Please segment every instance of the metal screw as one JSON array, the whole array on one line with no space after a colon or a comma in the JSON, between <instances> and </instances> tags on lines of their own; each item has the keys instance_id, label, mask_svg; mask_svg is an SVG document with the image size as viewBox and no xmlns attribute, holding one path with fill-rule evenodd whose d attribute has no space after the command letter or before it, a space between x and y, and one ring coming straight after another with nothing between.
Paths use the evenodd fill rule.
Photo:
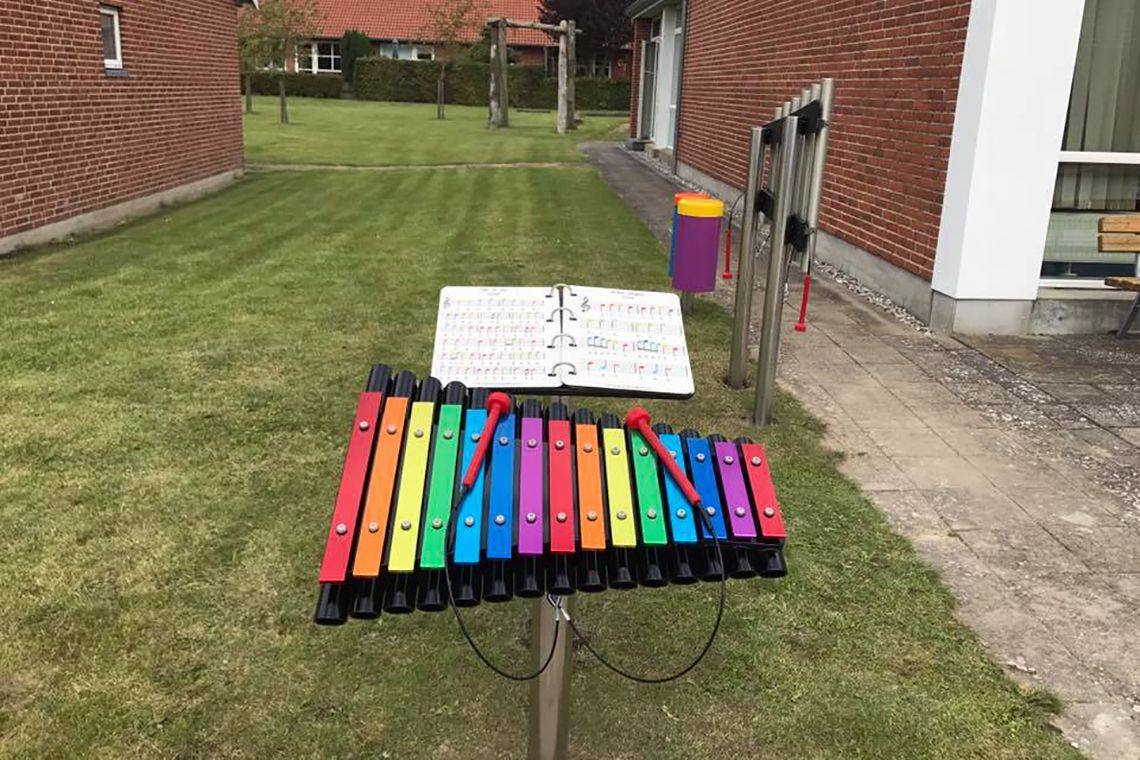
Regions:
<instances>
[{"instance_id":1,"label":"metal screw","mask_svg":"<svg viewBox=\"0 0 1140 760\"><path fill-rule=\"evenodd\" d=\"M335 528L336 533L339 535L343 535L347 533L347 527L345 523L338 523Z\"/></svg>"},{"instance_id":2,"label":"metal screw","mask_svg":"<svg viewBox=\"0 0 1140 760\"><path fill-rule=\"evenodd\" d=\"M443 438L449 440L453 438L454 432L450 429L445 429L443 433Z\"/></svg>"},{"instance_id":3,"label":"metal screw","mask_svg":"<svg viewBox=\"0 0 1140 760\"><path fill-rule=\"evenodd\" d=\"M397 426L395 425L389 425L386 430L388 434L392 435L396 433L397 431Z\"/></svg>"},{"instance_id":4,"label":"metal screw","mask_svg":"<svg viewBox=\"0 0 1140 760\"><path fill-rule=\"evenodd\" d=\"M405 520L401 522L401 529L407 531L411 529L412 525L411 521Z\"/></svg>"},{"instance_id":5,"label":"metal screw","mask_svg":"<svg viewBox=\"0 0 1140 760\"><path fill-rule=\"evenodd\" d=\"M589 453L593 451L593 445L589 443L587 443L583 445L583 450L585 453Z\"/></svg>"},{"instance_id":6,"label":"metal screw","mask_svg":"<svg viewBox=\"0 0 1140 760\"><path fill-rule=\"evenodd\" d=\"M365 431L369 429L369 424L366 420L362 420L359 424L359 428L361 431Z\"/></svg>"},{"instance_id":7,"label":"metal screw","mask_svg":"<svg viewBox=\"0 0 1140 760\"><path fill-rule=\"evenodd\" d=\"M616 516L618 520L622 520L626 519L627 514L624 510L621 510L617 511Z\"/></svg>"},{"instance_id":8,"label":"metal screw","mask_svg":"<svg viewBox=\"0 0 1140 760\"><path fill-rule=\"evenodd\" d=\"M464 521L464 524L468 527L473 527L475 523L475 518L472 516L467 516Z\"/></svg>"},{"instance_id":9,"label":"metal screw","mask_svg":"<svg viewBox=\"0 0 1140 760\"><path fill-rule=\"evenodd\" d=\"M561 450L565 447L565 442L562 440L559 440L555 441L555 448L559 450Z\"/></svg>"},{"instance_id":10,"label":"metal screw","mask_svg":"<svg viewBox=\"0 0 1140 760\"><path fill-rule=\"evenodd\" d=\"M379 528L379 524L376 522L370 522L368 526L368 530L370 533L374 533L378 532Z\"/></svg>"},{"instance_id":11,"label":"metal screw","mask_svg":"<svg viewBox=\"0 0 1140 760\"><path fill-rule=\"evenodd\" d=\"M706 513L710 516L715 516L716 512L715 508L710 506L706 508Z\"/></svg>"},{"instance_id":12,"label":"metal screw","mask_svg":"<svg viewBox=\"0 0 1140 760\"><path fill-rule=\"evenodd\" d=\"M641 447L639 451L640 455L644 456L648 455L648 449L645 447Z\"/></svg>"},{"instance_id":13,"label":"metal screw","mask_svg":"<svg viewBox=\"0 0 1140 760\"><path fill-rule=\"evenodd\" d=\"M509 442L509 440L507 436L501 436L499 439L499 444L503 446L506 446Z\"/></svg>"},{"instance_id":14,"label":"metal screw","mask_svg":"<svg viewBox=\"0 0 1140 760\"><path fill-rule=\"evenodd\" d=\"M737 517L744 517L746 513L745 507L737 506L734 511Z\"/></svg>"},{"instance_id":15,"label":"metal screw","mask_svg":"<svg viewBox=\"0 0 1140 760\"><path fill-rule=\"evenodd\" d=\"M732 465L734 461L734 458L730 455L724 457L724 463L727 465Z\"/></svg>"},{"instance_id":16,"label":"metal screw","mask_svg":"<svg viewBox=\"0 0 1140 760\"><path fill-rule=\"evenodd\" d=\"M754 466L760 466L762 462L761 458L759 456L755 456L751 458L751 464Z\"/></svg>"},{"instance_id":17,"label":"metal screw","mask_svg":"<svg viewBox=\"0 0 1140 760\"><path fill-rule=\"evenodd\" d=\"M657 511L651 508L647 510L647 518L651 520L657 518Z\"/></svg>"},{"instance_id":18,"label":"metal screw","mask_svg":"<svg viewBox=\"0 0 1140 760\"><path fill-rule=\"evenodd\" d=\"M494 520L495 524L500 526L505 524L506 520L505 516L501 514L495 516Z\"/></svg>"},{"instance_id":19,"label":"metal screw","mask_svg":"<svg viewBox=\"0 0 1140 760\"><path fill-rule=\"evenodd\" d=\"M773 517L775 514L775 510L771 507L767 507L762 511L766 517Z\"/></svg>"},{"instance_id":20,"label":"metal screw","mask_svg":"<svg viewBox=\"0 0 1140 760\"><path fill-rule=\"evenodd\" d=\"M670 454L671 458L676 459L678 455L678 452L674 450L670 450Z\"/></svg>"},{"instance_id":21,"label":"metal screw","mask_svg":"<svg viewBox=\"0 0 1140 760\"><path fill-rule=\"evenodd\" d=\"M434 529L438 529L442 528L443 522L441 518L435 518L432 522L432 526Z\"/></svg>"},{"instance_id":22,"label":"metal screw","mask_svg":"<svg viewBox=\"0 0 1140 760\"><path fill-rule=\"evenodd\" d=\"M696 456L696 460L699 462L704 462L706 458L704 453L697 453Z\"/></svg>"},{"instance_id":23,"label":"metal screw","mask_svg":"<svg viewBox=\"0 0 1140 760\"><path fill-rule=\"evenodd\" d=\"M683 519L687 517L687 511L682 508L676 511L677 518Z\"/></svg>"},{"instance_id":24,"label":"metal screw","mask_svg":"<svg viewBox=\"0 0 1140 760\"><path fill-rule=\"evenodd\" d=\"M478 432L473 432L470 437L472 442L478 442L480 438L480 433Z\"/></svg>"},{"instance_id":25,"label":"metal screw","mask_svg":"<svg viewBox=\"0 0 1140 760\"><path fill-rule=\"evenodd\" d=\"M418 438L422 438L424 434L424 430L421 428L417 428L414 432L414 436Z\"/></svg>"},{"instance_id":26,"label":"metal screw","mask_svg":"<svg viewBox=\"0 0 1140 760\"><path fill-rule=\"evenodd\" d=\"M528 523L533 523L536 521L537 517L536 513L531 512L526 514L525 518Z\"/></svg>"},{"instance_id":27,"label":"metal screw","mask_svg":"<svg viewBox=\"0 0 1140 760\"><path fill-rule=\"evenodd\" d=\"M527 440L527 446L530 448L535 448L537 445L537 440L533 438L531 438Z\"/></svg>"},{"instance_id":28,"label":"metal screw","mask_svg":"<svg viewBox=\"0 0 1140 760\"><path fill-rule=\"evenodd\" d=\"M590 521L596 521L597 519L597 514L595 511L591 511L587 513L587 519Z\"/></svg>"},{"instance_id":29,"label":"metal screw","mask_svg":"<svg viewBox=\"0 0 1140 760\"><path fill-rule=\"evenodd\" d=\"M611 454L615 455L620 455L621 451L620 447L615 446L611 448Z\"/></svg>"},{"instance_id":30,"label":"metal screw","mask_svg":"<svg viewBox=\"0 0 1140 760\"><path fill-rule=\"evenodd\" d=\"M564 512L559 512L556 516L557 521L561 523L566 522L567 518L567 514Z\"/></svg>"}]
</instances>

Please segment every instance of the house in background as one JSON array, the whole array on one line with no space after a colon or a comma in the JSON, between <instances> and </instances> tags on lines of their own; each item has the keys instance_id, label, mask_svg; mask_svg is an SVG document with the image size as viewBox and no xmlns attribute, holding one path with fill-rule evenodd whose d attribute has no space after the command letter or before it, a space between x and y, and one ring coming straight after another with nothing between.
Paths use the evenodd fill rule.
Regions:
<instances>
[{"instance_id":1,"label":"house in background","mask_svg":"<svg viewBox=\"0 0 1140 760\"><path fill-rule=\"evenodd\" d=\"M317 73L339 73L341 69L340 56L340 40L345 31L358 30L370 38L375 55L406 60L435 60L437 40L430 39L430 3L401 0L317 0L323 15L319 37L300 49L294 70ZM508 32L508 46L519 53L519 65L544 66L551 75L557 74L558 42L539 30L510 28ZM611 55L599 54L577 62L578 75L618 79L630 79L630 50L623 50ZM502 17L520 21L539 21L539 0L489 0L481 14L489 18ZM466 41L474 44L480 37L478 30L471 30Z\"/></svg>"},{"instance_id":2,"label":"house in background","mask_svg":"<svg viewBox=\"0 0 1140 760\"><path fill-rule=\"evenodd\" d=\"M189 198L220 187L240 174L243 161L235 0L118 0L106 3L53 1L6 4L0 29L0 231L0 253L117 223L128 216L152 210L162 203Z\"/></svg>"},{"instance_id":3,"label":"house in background","mask_svg":"<svg viewBox=\"0 0 1140 760\"><path fill-rule=\"evenodd\" d=\"M1101 332L1118 328L1131 298L1102 287L1104 275L1136 272L1136 256L1097 252L1096 222L1102 215L1140 208L1140 4L1133 0L938 0L887 3L880 0L824 0L796 6L750 0L638 0L627 7L635 28L630 136L671 158L677 173L733 200L745 185L749 129L772 119L774 108L820 77L834 77L837 91L822 210L819 256L882 292L937 329L973 333Z\"/></svg>"}]
</instances>

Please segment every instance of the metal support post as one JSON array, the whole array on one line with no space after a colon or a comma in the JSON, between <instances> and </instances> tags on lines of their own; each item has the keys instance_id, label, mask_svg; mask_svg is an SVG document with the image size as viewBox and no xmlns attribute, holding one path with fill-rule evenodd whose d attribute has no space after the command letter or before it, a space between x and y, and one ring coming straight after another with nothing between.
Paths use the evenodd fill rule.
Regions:
<instances>
[{"instance_id":1,"label":"metal support post","mask_svg":"<svg viewBox=\"0 0 1140 760\"><path fill-rule=\"evenodd\" d=\"M756 195L763 183L764 170L763 153L763 128L756 127L751 130L751 138L748 169L741 229L737 277L734 303L733 328L728 375L727 380L730 387L741 388L745 385L747 367L749 331L755 264L754 251L758 221L755 206Z\"/></svg>"},{"instance_id":2,"label":"metal support post","mask_svg":"<svg viewBox=\"0 0 1140 760\"><path fill-rule=\"evenodd\" d=\"M787 116L784 121L779 148L781 171L778 185L774 186L774 211L772 216L768 268L766 284L753 420L756 425L768 425L771 418L779 345L783 298L784 267L786 262L785 241L794 176L799 119L795 116Z\"/></svg>"},{"instance_id":3,"label":"metal support post","mask_svg":"<svg viewBox=\"0 0 1140 760\"><path fill-rule=\"evenodd\" d=\"M689 315L693 314L695 299L695 294L690 291L681 291L680 296L680 302L682 314Z\"/></svg>"},{"instance_id":4,"label":"metal support post","mask_svg":"<svg viewBox=\"0 0 1140 760\"><path fill-rule=\"evenodd\" d=\"M567 756L569 728L569 694L572 647L570 643L573 637L569 625L563 623L553 658L546 671L530 683L529 725L528 730L528 760L564 760ZM533 601L532 636L532 650L535 667L539 667L549 652L555 629L555 611L543 597ZM563 604L568 614L572 614L572 596L564 598Z\"/></svg>"}]
</instances>

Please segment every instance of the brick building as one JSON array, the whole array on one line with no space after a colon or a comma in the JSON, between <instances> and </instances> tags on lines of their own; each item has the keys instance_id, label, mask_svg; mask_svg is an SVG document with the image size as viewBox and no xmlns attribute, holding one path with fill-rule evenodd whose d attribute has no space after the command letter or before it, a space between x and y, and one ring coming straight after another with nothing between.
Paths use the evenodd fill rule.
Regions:
<instances>
[{"instance_id":1,"label":"brick building","mask_svg":"<svg viewBox=\"0 0 1140 760\"><path fill-rule=\"evenodd\" d=\"M745 184L749 129L771 119L774 109L813 81L833 76L837 92L823 201L819 256L885 293L932 326L948 330L1003 333L1093 331L1115 328L1128 301L1101 286L1104 275L1136 272L1136 256L1097 252L1096 222L1102 215L1140 209L1140 4L1131 0L874 0L638 0L627 8L635 26L630 136L673 158L677 173L733 200Z\"/></svg>"},{"instance_id":2,"label":"brick building","mask_svg":"<svg viewBox=\"0 0 1140 760\"><path fill-rule=\"evenodd\" d=\"M302 47L296 62L289 62L290 68L317 73L340 73L340 40L345 31L358 30L370 38L374 55L405 60L435 60L437 40L432 39L429 10L434 3L399 0L317 0L323 14L319 38ZM557 70L557 42L540 30L510 28L508 32L508 46L518 53L520 66L544 66L553 76ZM628 49L611 54L601 54L580 58L577 62L578 75L626 80L630 78L630 55ZM501 17L519 21L539 21L539 0L489 0L479 11L480 17ZM466 35L468 43L479 39L479 31L472 29Z\"/></svg>"},{"instance_id":3,"label":"brick building","mask_svg":"<svg viewBox=\"0 0 1140 760\"><path fill-rule=\"evenodd\" d=\"M19 0L5 4L0 31L0 218L0 253L115 223L129 215L156 208L160 203L191 197L220 186L241 172L242 154L235 0L180 0L177 4L152 0L115 0L104 5L94 0Z\"/></svg>"}]
</instances>

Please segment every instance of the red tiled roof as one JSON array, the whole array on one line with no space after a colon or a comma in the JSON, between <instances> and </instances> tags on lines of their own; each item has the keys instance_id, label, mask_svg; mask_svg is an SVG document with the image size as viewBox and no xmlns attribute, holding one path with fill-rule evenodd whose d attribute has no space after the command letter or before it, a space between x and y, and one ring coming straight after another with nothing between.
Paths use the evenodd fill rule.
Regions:
<instances>
[{"instance_id":1,"label":"red tiled roof","mask_svg":"<svg viewBox=\"0 0 1140 760\"><path fill-rule=\"evenodd\" d=\"M434 5L432 0L318 0L318 4L325 16L320 28L322 37L339 37L350 28L360 30L372 39L384 41L394 39L404 42L431 42L429 9ZM478 20L465 36L471 41L477 40L486 18L499 17L522 21L539 21L538 0L486 0L482 11L477 16ZM557 44L544 32L527 29L508 29L508 45L549 46Z\"/></svg>"}]
</instances>

